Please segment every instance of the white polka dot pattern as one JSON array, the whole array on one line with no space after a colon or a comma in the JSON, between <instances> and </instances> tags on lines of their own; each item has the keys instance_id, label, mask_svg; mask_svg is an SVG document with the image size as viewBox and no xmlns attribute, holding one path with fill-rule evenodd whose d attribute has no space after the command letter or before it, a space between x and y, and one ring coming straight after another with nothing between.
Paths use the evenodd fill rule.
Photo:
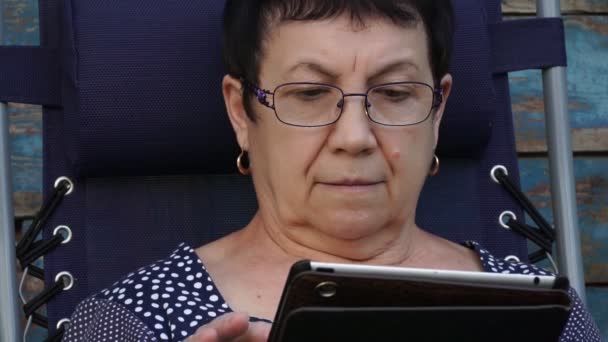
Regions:
<instances>
[{"instance_id":1,"label":"white polka dot pattern","mask_svg":"<svg viewBox=\"0 0 608 342\"><path fill-rule=\"evenodd\" d=\"M144 342L159 341L152 331L137 317L120 304L111 301L90 297L79 304L71 318L70 326L63 339L63 341L85 342L90 341L117 341L134 342L139 341Z\"/></svg>"},{"instance_id":2,"label":"white polka dot pattern","mask_svg":"<svg viewBox=\"0 0 608 342\"><path fill-rule=\"evenodd\" d=\"M99 316L101 303L109 303L129 313L158 341L182 340L194 333L198 327L209 322L218 316L231 311L214 285L204 266L192 248L182 243L169 257L139 269L116 282L110 287L101 291L80 304L73 316L89 323L72 325L65 337L67 341L105 341L103 335L83 340L73 337L82 335L83 330L99 330L105 327L119 325L118 329L124 330L121 325L125 321L121 316L111 315L95 320L94 316ZM96 309L91 310L90 305L96 305ZM136 336L134 341L140 341ZM121 323L114 323L119 319ZM120 338L111 340L124 340ZM133 327L130 331L135 331Z\"/></svg>"},{"instance_id":3,"label":"white polka dot pattern","mask_svg":"<svg viewBox=\"0 0 608 342\"><path fill-rule=\"evenodd\" d=\"M574 289L570 287L569 294L572 299L572 307L569 318L563 331L560 337L560 342L601 342L600 332L589 312L584 307L578 295ZM503 259L496 258L483 248L476 242L470 241L465 243L469 247L475 250L479 256L483 266L486 272L503 273L528 274L539 275L548 275L553 273L544 270L534 265L520 262L507 261Z\"/></svg>"},{"instance_id":4,"label":"white polka dot pattern","mask_svg":"<svg viewBox=\"0 0 608 342\"><path fill-rule=\"evenodd\" d=\"M131 273L108 288L82 302L72 316L72 322L63 341L181 341L195 332L197 328L226 313L232 311L216 287L201 261L191 247L183 243L167 258L156 262ZM569 293L574 301L573 309L560 339L561 342L579 341L592 342L601 341L598 330L592 318L582 305L575 291L571 289ZM473 241L465 244L477 252L486 272L534 274L540 275L549 273L533 265L509 262L495 257ZM253 322L261 319L252 318Z\"/></svg>"}]
</instances>

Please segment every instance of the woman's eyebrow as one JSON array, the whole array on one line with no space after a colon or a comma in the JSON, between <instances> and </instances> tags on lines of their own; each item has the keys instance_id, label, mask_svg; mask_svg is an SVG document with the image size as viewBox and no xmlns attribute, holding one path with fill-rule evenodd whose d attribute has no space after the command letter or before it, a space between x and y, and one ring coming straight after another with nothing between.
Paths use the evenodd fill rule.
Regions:
<instances>
[{"instance_id":1,"label":"woman's eyebrow","mask_svg":"<svg viewBox=\"0 0 608 342\"><path fill-rule=\"evenodd\" d=\"M318 63L313 61L302 61L289 68L288 74L294 73L300 69L307 70L325 77L330 81L335 81L339 79L340 75L330 70ZM383 67L372 75L369 80L373 82L375 80L380 79L388 74L395 72L412 70L416 71L420 69L416 64L408 60L399 60Z\"/></svg>"},{"instance_id":2,"label":"woman's eyebrow","mask_svg":"<svg viewBox=\"0 0 608 342\"><path fill-rule=\"evenodd\" d=\"M370 81L381 79L382 77L395 72L402 71L407 71L411 70L418 71L420 67L413 62L406 60L400 60L389 64L383 67L378 71L373 74L370 78Z\"/></svg>"},{"instance_id":3,"label":"woman's eyebrow","mask_svg":"<svg viewBox=\"0 0 608 342\"><path fill-rule=\"evenodd\" d=\"M338 80L339 76L338 74L327 69L321 65L315 62L308 61L304 61L298 63L292 67L288 71L288 75L300 69L308 70L321 75L327 78L332 81Z\"/></svg>"}]
</instances>

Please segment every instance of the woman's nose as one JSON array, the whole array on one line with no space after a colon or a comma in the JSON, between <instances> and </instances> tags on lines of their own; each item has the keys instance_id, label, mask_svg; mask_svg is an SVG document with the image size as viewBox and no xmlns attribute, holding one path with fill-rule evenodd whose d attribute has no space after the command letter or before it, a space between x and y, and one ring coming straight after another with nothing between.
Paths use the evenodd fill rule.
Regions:
<instances>
[{"instance_id":1,"label":"woman's nose","mask_svg":"<svg viewBox=\"0 0 608 342\"><path fill-rule=\"evenodd\" d=\"M363 153L368 153L378 146L372 127L373 123L369 120L366 109L368 104L365 95L354 94L349 96L345 96L337 105L342 111L340 118L335 124L328 141L330 148L335 151L343 151L355 155Z\"/></svg>"}]
</instances>

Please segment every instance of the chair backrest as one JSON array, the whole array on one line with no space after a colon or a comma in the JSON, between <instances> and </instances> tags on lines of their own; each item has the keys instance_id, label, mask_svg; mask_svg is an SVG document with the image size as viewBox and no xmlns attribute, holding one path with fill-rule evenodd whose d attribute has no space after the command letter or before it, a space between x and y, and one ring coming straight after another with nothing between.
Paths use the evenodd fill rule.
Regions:
<instances>
[{"instance_id":1,"label":"chair backrest","mask_svg":"<svg viewBox=\"0 0 608 342\"><path fill-rule=\"evenodd\" d=\"M69 317L76 304L86 296L110 284L124 274L164 256L181 240L196 246L213 240L245 225L256 210L256 200L250 180L235 173L236 143L225 113L220 87L224 70L221 60L221 24L223 1L80 0L76 1L40 0L42 47L34 56L45 55L47 63L38 76L55 92L34 89L21 98L0 88L1 99L44 104L44 192L48 199L58 177L69 177L74 183L73 192L64 198L45 226L44 239L50 239L56 226L69 226L73 233L72 241L58 247L45 257L46 286L52 285L58 272L69 271L74 277L75 285L49 302L47 309L51 332L58 320ZM518 182L518 171L506 71L547 63L520 55L504 57L512 45L495 44L492 39L505 33L499 0L454 0L457 24L452 72L455 84L440 134L441 173L427 182L422 194L417 215L418 224L432 232L454 241L477 240L498 256L515 255L525 260L527 256L526 240L499 226L498 217L507 209L521 217L521 209L490 177L490 169L499 164L507 167L511 178ZM14 52L15 64L26 52Z\"/></svg>"}]
</instances>

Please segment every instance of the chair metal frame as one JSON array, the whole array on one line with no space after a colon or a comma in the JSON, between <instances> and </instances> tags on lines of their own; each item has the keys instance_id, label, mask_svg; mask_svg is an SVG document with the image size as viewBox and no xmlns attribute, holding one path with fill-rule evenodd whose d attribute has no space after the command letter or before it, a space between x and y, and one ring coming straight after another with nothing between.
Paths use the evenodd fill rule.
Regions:
<instances>
[{"instance_id":1,"label":"chair metal frame","mask_svg":"<svg viewBox=\"0 0 608 342\"><path fill-rule=\"evenodd\" d=\"M562 67L554 67L543 70L543 82L547 139L550 167L550 173L555 226L557 235L556 244L559 273L567 276L581 298L585 303L585 290L576 202L571 135L567 103L566 69ZM10 161L8 111L6 103L0 102L0 276L0 328L0 341L16 341L21 337L20 314L18 303L18 293L15 248L14 214L12 202L11 167ZM537 0L537 15L542 18L561 17L560 0ZM3 19L0 14L0 43L3 39ZM3 0L0 0L0 9L3 8Z\"/></svg>"},{"instance_id":2,"label":"chair metal frame","mask_svg":"<svg viewBox=\"0 0 608 342\"><path fill-rule=\"evenodd\" d=\"M7 104L0 101L0 341L17 341L21 334L20 323L20 313L18 303L18 293L16 265L14 214L12 202L12 186L10 152L10 139ZM0 0L0 45L4 40L3 24L3 17L4 1Z\"/></svg>"},{"instance_id":3,"label":"chair metal frame","mask_svg":"<svg viewBox=\"0 0 608 342\"><path fill-rule=\"evenodd\" d=\"M556 248L558 260L558 269L560 273L566 275L584 303L586 302L585 288L577 210L570 121L568 113L568 105L566 71L566 67L554 67L542 71L543 82L547 139L549 158L553 212L556 231ZM561 17L560 0L537 0L537 15L542 18L555 17Z\"/></svg>"}]
</instances>

